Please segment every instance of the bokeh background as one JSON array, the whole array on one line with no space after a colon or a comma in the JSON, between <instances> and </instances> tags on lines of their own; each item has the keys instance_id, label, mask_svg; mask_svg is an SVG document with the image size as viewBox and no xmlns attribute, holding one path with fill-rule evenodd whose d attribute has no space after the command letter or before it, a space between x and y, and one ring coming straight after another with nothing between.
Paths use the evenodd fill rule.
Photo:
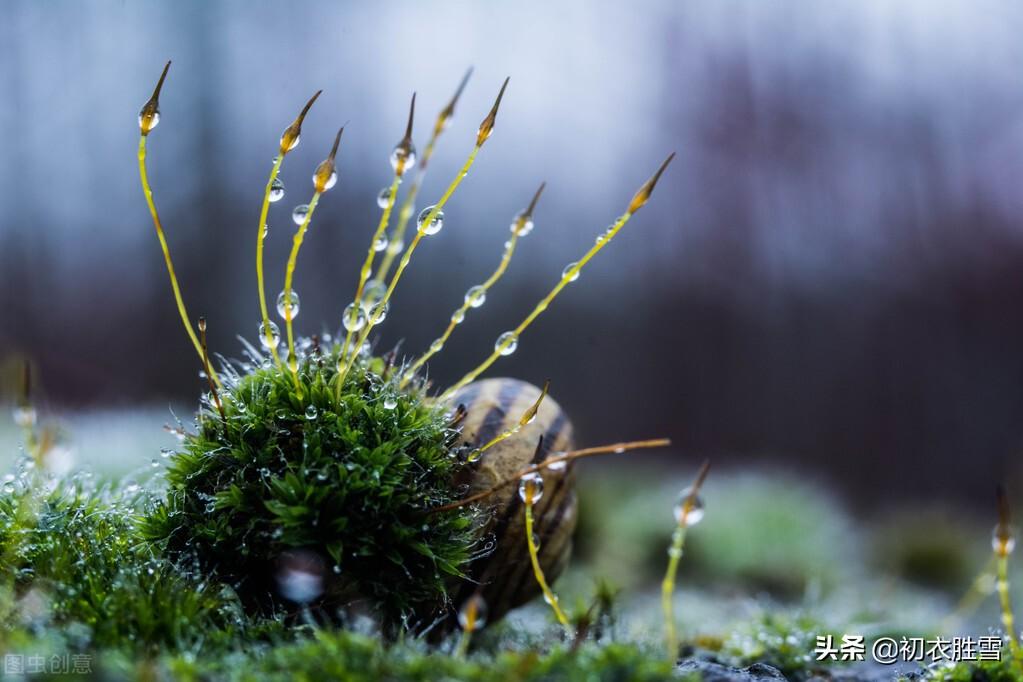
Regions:
<instances>
[{"instance_id":1,"label":"bokeh background","mask_svg":"<svg viewBox=\"0 0 1023 682\"><path fill-rule=\"evenodd\" d=\"M988 506L995 480L1019 483L1023 415L1023 7L1013 2L540 2L4 2L0 34L0 130L4 130L0 179L0 354L29 354L37 365L44 407L65 419L90 453L139 450L140 463L171 442L159 429L172 407L187 414L204 385L180 324L136 176L137 116L167 58L175 60L162 99L162 122L151 138L150 173L190 312L210 318L212 347L228 356L241 353L236 333L254 339L259 318L252 249L262 191L279 134L313 90L325 89L284 169L285 199L271 208L267 258L271 298L281 287L294 205L309 201L311 169L325 156L336 127L348 121L340 159L341 182L322 201L300 260L296 286L303 303L298 325L307 333L337 327L378 214L374 196L391 178L386 156L402 134L410 93L418 92L418 145L469 65L476 70L427 175L420 207L438 195L459 167L504 76L512 76L494 136L448 207L445 228L418 251L377 343L417 353L439 334L466 289L495 266L511 220L542 179L548 183L536 220L505 278L430 366L431 377L446 385L488 353L499 332L512 327L591 244L668 151L679 152L653 199L492 372L552 384L586 444L665 435L676 445L662 455L642 454L617 467L690 467L704 455L731 469L778 467L844 490L853 504L937 495Z\"/></svg>"}]
</instances>

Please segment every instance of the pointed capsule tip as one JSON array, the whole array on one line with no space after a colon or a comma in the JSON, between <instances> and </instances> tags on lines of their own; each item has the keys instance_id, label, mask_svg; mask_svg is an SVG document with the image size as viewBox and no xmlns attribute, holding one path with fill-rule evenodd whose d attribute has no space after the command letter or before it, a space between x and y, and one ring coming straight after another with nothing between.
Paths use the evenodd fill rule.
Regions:
<instances>
[{"instance_id":1,"label":"pointed capsule tip","mask_svg":"<svg viewBox=\"0 0 1023 682\"><path fill-rule=\"evenodd\" d=\"M634 213L647 203L655 187L661 176L667 167L677 154L673 151L661 164L657 170L641 187L634 196L627 211L630 214Z\"/></svg>"},{"instance_id":2,"label":"pointed capsule tip","mask_svg":"<svg viewBox=\"0 0 1023 682\"><path fill-rule=\"evenodd\" d=\"M414 116L415 110L416 92L413 92L405 136L402 142L411 141L412 135Z\"/></svg>"},{"instance_id":3,"label":"pointed capsule tip","mask_svg":"<svg viewBox=\"0 0 1023 682\"><path fill-rule=\"evenodd\" d=\"M538 201L544 190L547 182L543 181L535 193L528 206L525 213L528 216L532 216L533 213Z\"/></svg>"},{"instance_id":4,"label":"pointed capsule tip","mask_svg":"<svg viewBox=\"0 0 1023 682\"><path fill-rule=\"evenodd\" d=\"M342 137L345 127L343 124L340 128L336 135L331 151L328 158L333 161L336 156L339 146L340 141Z\"/></svg>"},{"instance_id":5,"label":"pointed capsule tip","mask_svg":"<svg viewBox=\"0 0 1023 682\"><path fill-rule=\"evenodd\" d=\"M490 111L479 127L477 138L477 146L481 146L491 135L496 121L496 117L506 89L511 77L506 77L503 83L495 101Z\"/></svg>"}]
</instances>

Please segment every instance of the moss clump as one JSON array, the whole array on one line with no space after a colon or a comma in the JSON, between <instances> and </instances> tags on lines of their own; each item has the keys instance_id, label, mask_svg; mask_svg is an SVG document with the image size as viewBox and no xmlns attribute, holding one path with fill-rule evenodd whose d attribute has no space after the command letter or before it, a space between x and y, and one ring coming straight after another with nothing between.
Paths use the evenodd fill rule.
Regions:
<instances>
[{"instance_id":1,"label":"moss clump","mask_svg":"<svg viewBox=\"0 0 1023 682\"><path fill-rule=\"evenodd\" d=\"M348 373L339 397L334 386L338 348L320 351L318 344L310 344L296 375L272 363L257 357L244 374L228 374L221 397L224 417L208 403L201 413L198 434L186 436L183 450L169 462L167 498L146 520L144 532L178 562L194 561L203 570L233 585L254 606L263 611L292 602L312 602L335 614L337 606L362 600L388 624L427 622L446 601L447 587L471 557L477 534L476 512L467 508L428 514L432 508L455 500L460 492L456 480L464 465L444 410L425 400L420 386L399 391L383 359L362 356ZM298 573L300 595L281 582L292 569Z\"/></svg>"},{"instance_id":2,"label":"moss clump","mask_svg":"<svg viewBox=\"0 0 1023 682\"><path fill-rule=\"evenodd\" d=\"M186 648L201 642L229 641L248 627L240 604L230 588L204 581L200 577L179 570L151 554L137 533L136 522L146 494L93 488L81 481L49 482L53 492L44 491L40 481L27 481L24 488L0 496L0 574L6 578L0 593L7 640L18 633L9 626L19 626L34 630L55 628L69 634L68 648L119 647L145 651Z\"/></svg>"}]
</instances>

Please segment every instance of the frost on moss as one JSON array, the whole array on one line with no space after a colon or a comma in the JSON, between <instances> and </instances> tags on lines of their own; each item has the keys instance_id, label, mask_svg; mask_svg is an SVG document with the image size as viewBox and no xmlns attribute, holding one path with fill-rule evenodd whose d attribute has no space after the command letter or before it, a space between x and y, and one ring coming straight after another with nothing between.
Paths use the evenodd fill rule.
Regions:
<instances>
[{"instance_id":1,"label":"frost on moss","mask_svg":"<svg viewBox=\"0 0 1023 682\"><path fill-rule=\"evenodd\" d=\"M477 536L476 513L467 507L428 515L429 509L458 499L458 475L464 465L454 444L457 436L443 411L427 402L416 385L399 391L382 358L361 359L347 377L339 401L335 393L337 350L310 350L298 370L301 392L297 391L290 371L274 364L258 362L246 367L247 373L229 377L220 396L225 416L210 408L203 412L198 434L186 436L183 450L168 463L168 497L145 521L145 533L179 562L195 561L200 569L230 583L259 611L313 601L333 615L338 607L362 600L387 623L426 624L445 603L448 586L471 557ZM290 570L303 582L298 594L287 586Z\"/></svg>"}]
</instances>

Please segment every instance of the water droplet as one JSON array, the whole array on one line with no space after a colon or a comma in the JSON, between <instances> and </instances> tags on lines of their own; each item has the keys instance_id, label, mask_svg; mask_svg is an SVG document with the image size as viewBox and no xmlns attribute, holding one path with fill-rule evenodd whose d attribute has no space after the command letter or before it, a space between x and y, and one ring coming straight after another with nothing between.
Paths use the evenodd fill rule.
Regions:
<instances>
[{"instance_id":1,"label":"water droplet","mask_svg":"<svg viewBox=\"0 0 1023 682\"><path fill-rule=\"evenodd\" d=\"M425 235L435 235L442 229L444 222L444 211L438 210L429 224L425 224L430 214L434 212L436 206L429 206L419 213L417 221L418 230Z\"/></svg>"},{"instance_id":2,"label":"water droplet","mask_svg":"<svg viewBox=\"0 0 1023 682\"><path fill-rule=\"evenodd\" d=\"M412 170L416 163L416 151L414 146L410 142L406 145L400 142L392 151L390 158L390 163L393 169L397 171L400 162L404 159L403 173Z\"/></svg>"},{"instance_id":3,"label":"water droplet","mask_svg":"<svg viewBox=\"0 0 1023 682\"><path fill-rule=\"evenodd\" d=\"M277 325L273 321L268 321L267 326L261 323L259 326L259 336L260 342L264 348L271 350L276 349L280 341L280 331Z\"/></svg>"},{"instance_id":4,"label":"water droplet","mask_svg":"<svg viewBox=\"0 0 1023 682\"><path fill-rule=\"evenodd\" d=\"M681 491L677 502L674 508L674 516L677 523L686 526L691 526L695 525L701 521L705 513L703 500L698 496L694 496L687 509L687 502L692 494L692 489L688 487Z\"/></svg>"},{"instance_id":5,"label":"water droplet","mask_svg":"<svg viewBox=\"0 0 1023 682\"><path fill-rule=\"evenodd\" d=\"M374 243L373 247L375 252L382 252L388 247L389 241L386 235L381 235Z\"/></svg>"},{"instance_id":6,"label":"water droplet","mask_svg":"<svg viewBox=\"0 0 1023 682\"><path fill-rule=\"evenodd\" d=\"M390 185L381 190L377 197L377 204L381 209L385 209L391 201L392 194Z\"/></svg>"},{"instance_id":7,"label":"water droplet","mask_svg":"<svg viewBox=\"0 0 1023 682\"><path fill-rule=\"evenodd\" d=\"M437 337L431 344L429 348L431 352L436 353L442 350L444 345L443 339Z\"/></svg>"},{"instance_id":8,"label":"water droplet","mask_svg":"<svg viewBox=\"0 0 1023 682\"><path fill-rule=\"evenodd\" d=\"M477 285L470 288L466 293L464 299L465 303L474 308L478 308L485 303L487 291L482 285Z\"/></svg>"},{"instance_id":9,"label":"water droplet","mask_svg":"<svg viewBox=\"0 0 1023 682\"><path fill-rule=\"evenodd\" d=\"M1014 529L1010 528L1006 529L1000 524L995 527L992 536L992 547L995 552L1000 555L1006 555L1010 554L1014 551L1016 544L1015 534Z\"/></svg>"},{"instance_id":10,"label":"water droplet","mask_svg":"<svg viewBox=\"0 0 1023 682\"><path fill-rule=\"evenodd\" d=\"M333 573L337 575L341 574L342 570L340 565L336 564L335 564L332 569Z\"/></svg>"},{"instance_id":11,"label":"water droplet","mask_svg":"<svg viewBox=\"0 0 1023 682\"><path fill-rule=\"evenodd\" d=\"M283 182L278 177L273 179L268 197L270 202L276 202L283 198L285 193L285 187Z\"/></svg>"},{"instance_id":12,"label":"water droplet","mask_svg":"<svg viewBox=\"0 0 1023 682\"><path fill-rule=\"evenodd\" d=\"M342 323L346 330L352 332L356 332L362 329L366 323L366 316L361 307L357 307L353 302L344 309Z\"/></svg>"},{"instance_id":13,"label":"water droplet","mask_svg":"<svg viewBox=\"0 0 1023 682\"><path fill-rule=\"evenodd\" d=\"M16 425L21 428L29 428L35 425L37 421L37 411L31 406L21 406L23 407L18 407L13 410L13 419Z\"/></svg>"},{"instance_id":14,"label":"water droplet","mask_svg":"<svg viewBox=\"0 0 1023 682\"><path fill-rule=\"evenodd\" d=\"M295 207L292 212L292 216L293 222L297 225L301 225L309 212L309 206L306 204L302 204Z\"/></svg>"},{"instance_id":15,"label":"water droplet","mask_svg":"<svg viewBox=\"0 0 1023 682\"><path fill-rule=\"evenodd\" d=\"M327 179L323 186L322 192L324 192L330 189L336 185L338 177L336 170L331 172L330 176ZM315 187L318 181L316 172L312 177L312 181Z\"/></svg>"},{"instance_id":16,"label":"water droplet","mask_svg":"<svg viewBox=\"0 0 1023 682\"><path fill-rule=\"evenodd\" d=\"M569 282L575 282L579 277L578 262L570 262L564 269L561 277Z\"/></svg>"},{"instance_id":17,"label":"water droplet","mask_svg":"<svg viewBox=\"0 0 1023 682\"><path fill-rule=\"evenodd\" d=\"M481 628L486 624L486 620L488 613L487 605L482 596L477 594L472 596L460 607L457 618L459 625L462 629L472 632Z\"/></svg>"},{"instance_id":18,"label":"water droplet","mask_svg":"<svg viewBox=\"0 0 1023 682\"><path fill-rule=\"evenodd\" d=\"M290 370L294 373L298 373L299 365L297 355L293 349L289 348L287 359L287 363Z\"/></svg>"},{"instance_id":19,"label":"water droplet","mask_svg":"<svg viewBox=\"0 0 1023 682\"><path fill-rule=\"evenodd\" d=\"M279 295L276 302L277 311L281 318L285 320L294 319L299 314L300 308L300 302L299 297L296 291L292 288L289 298L287 290L282 290Z\"/></svg>"},{"instance_id":20,"label":"water droplet","mask_svg":"<svg viewBox=\"0 0 1023 682\"><path fill-rule=\"evenodd\" d=\"M545 592L544 591L543 596L544 601L549 605L559 604L558 599L555 595Z\"/></svg>"},{"instance_id":21,"label":"water droplet","mask_svg":"<svg viewBox=\"0 0 1023 682\"><path fill-rule=\"evenodd\" d=\"M282 555L279 562L280 566L276 576L278 588L282 596L291 601L302 604L311 602L323 593L323 575L325 567L321 558L317 555L306 551L299 550L292 552L288 552Z\"/></svg>"},{"instance_id":22,"label":"water droplet","mask_svg":"<svg viewBox=\"0 0 1023 682\"><path fill-rule=\"evenodd\" d=\"M547 468L550 471L554 472L558 472L565 471L568 463L567 460L561 460L556 462L551 463Z\"/></svg>"},{"instance_id":23,"label":"water droplet","mask_svg":"<svg viewBox=\"0 0 1023 682\"><path fill-rule=\"evenodd\" d=\"M532 472L521 477L518 491L520 498L524 502L535 504L541 500L544 489L544 482L542 476L537 472Z\"/></svg>"},{"instance_id":24,"label":"water droplet","mask_svg":"<svg viewBox=\"0 0 1023 682\"><path fill-rule=\"evenodd\" d=\"M387 251L389 254L396 255L402 252L404 248L404 240L392 240L388 246Z\"/></svg>"},{"instance_id":25,"label":"water droplet","mask_svg":"<svg viewBox=\"0 0 1023 682\"><path fill-rule=\"evenodd\" d=\"M612 234L612 228L610 227L606 230L600 234L596 237L595 242L597 245L601 245L607 242L610 238Z\"/></svg>"},{"instance_id":26,"label":"water droplet","mask_svg":"<svg viewBox=\"0 0 1023 682\"><path fill-rule=\"evenodd\" d=\"M532 218L520 212L513 220L510 227L511 232L521 237L527 235L533 230L534 224Z\"/></svg>"},{"instance_id":27,"label":"water droplet","mask_svg":"<svg viewBox=\"0 0 1023 682\"><path fill-rule=\"evenodd\" d=\"M495 350L501 355L506 356L514 353L518 345L518 337L516 333L511 330L500 335L495 343Z\"/></svg>"},{"instance_id":28,"label":"water droplet","mask_svg":"<svg viewBox=\"0 0 1023 682\"><path fill-rule=\"evenodd\" d=\"M168 458L173 454L173 450L166 448L164 448L160 450L160 454L162 458Z\"/></svg>"},{"instance_id":29,"label":"water droplet","mask_svg":"<svg viewBox=\"0 0 1023 682\"><path fill-rule=\"evenodd\" d=\"M318 411L315 405L310 404L305 411L305 416L307 420L315 420L318 416Z\"/></svg>"},{"instance_id":30,"label":"water droplet","mask_svg":"<svg viewBox=\"0 0 1023 682\"><path fill-rule=\"evenodd\" d=\"M398 402L396 396L388 396L384 398L382 405L383 404L384 409L388 410L392 410L396 408Z\"/></svg>"},{"instance_id":31,"label":"water droplet","mask_svg":"<svg viewBox=\"0 0 1023 682\"><path fill-rule=\"evenodd\" d=\"M373 306L370 312L369 318L374 321L374 324L379 324L385 320L389 310L390 302L380 302Z\"/></svg>"},{"instance_id":32,"label":"water droplet","mask_svg":"<svg viewBox=\"0 0 1023 682\"><path fill-rule=\"evenodd\" d=\"M269 227L268 223L264 223L262 237L265 239L267 236L269 231Z\"/></svg>"},{"instance_id":33,"label":"water droplet","mask_svg":"<svg viewBox=\"0 0 1023 682\"><path fill-rule=\"evenodd\" d=\"M538 550L541 548L541 543L540 538L538 534L534 532L532 535L532 540L535 548Z\"/></svg>"},{"instance_id":34,"label":"water droplet","mask_svg":"<svg viewBox=\"0 0 1023 682\"><path fill-rule=\"evenodd\" d=\"M371 280L364 286L362 301L361 303L364 309L368 310L377 302L383 299L386 294L387 287L384 283L378 280Z\"/></svg>"},{"instance_id":35,"label":"water droplet","mask_svg":"<svg viewBox=\"0 0 1023 682\"><path fill-rule=\"evenodd\" d=\"M157 468L160 466L160 462L156 459L155 458L151 460L151 467L153 468Z\"/></svg>"},{"instance_id":36,"label":"water droplet","mask_svg":"<svg viewBox=\"0 0 1023 682\"><path fill-rule=\"evenodd\" d=\"M160 121L160 114L158 109L149 112L148 118L146 115L147 111L145 105L140 112L138 117L140 128L146 128L148 123L148 131L150 131L158 125Z\"/></svg>"},{"instance_id":37,"label":"water droplet","mask_svg":"<svg viewBox=\"0 0 1023 682\"><path fill-rule=\"evenodd\" d=\"M464 321L465 317L465 309L460 308L454 312L451 317L451 321L457 325Z\"/></svg>"},{"instance_id":38,"label":"water droplet","mask_svg":"<svg viewBox=\"0 0 1023 682\"><path fill-rule=\"evenodd\" d=\"M124 484L124 492L131 494L139 491L140 487L138 483L131 479L128 479Z\"/></svg>"}]
</instances>

